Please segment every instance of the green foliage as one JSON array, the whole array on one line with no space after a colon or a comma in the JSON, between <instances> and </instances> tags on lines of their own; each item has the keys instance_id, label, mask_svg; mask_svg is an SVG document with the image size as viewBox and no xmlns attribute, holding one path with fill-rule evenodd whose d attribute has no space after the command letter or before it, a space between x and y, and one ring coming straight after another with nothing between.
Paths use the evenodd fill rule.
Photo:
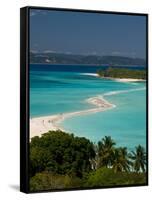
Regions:
<instances>
[{"instance_id":1,"label":"green foliage","mask_svg":"<svg viewBox=\"0 0 152 200\"><path fill-rule=\"evenodd\" d=\"M41 172L47 170L47 171L59 174L71 174L75 175L81 178L84 172L88 172L91 168L90 159L91 159L95 156L95 152L93 146L93 145L88 139L81 137L76 137L75 138L73 134L68 134L61 131L49 131L49 132L42 135L42 137L35 137L31 139L30 148L30 173L32 177L35 173Z\"/></svg>"},{"instance_id":2,"label":"green foliage","mask_svg":"<svg viewBox=\"0 0 152 200\"><path fill-rule=\"evenodd\" d=\"M93 160L92 158L92 163L93 169L97 169L103 167L112 168L116 174L116 172L127 172L131 171L140 172L145 172L146 162L146 154L144 148L139 145L140 146L136 147L136 152L132 151L131 153L128 153L128 151L126 147L118 147L120 148L115 147L115 142L110 136L106 136L100 141L99 141L97 146L95 147L96 151L96 156Z\"/></svg>"},{"instance_id":3,"label":"green foliage","mask_svg":"<svg viewBox=\"0 0 152 200\"><path fill-rule=\"evenodd\" d=\"M73 188L77 188L82 186L82 180L80 178L76 177L72 177L68 175L63 175L55 174L47 172L41 172L43 173L38 173L30 179L30 190L33 191L47 190L56 189L62 189Z\"/></svg>"},{"instance_id":4,"label":"green foliage","mask_svg":"<svg viewBox=\"0 0 152 200\"><path fill-rule=\"evenodd\" d=\"M109 167L107 166L111 166L113 159L114 149L115 143L110 136L105 136L102 140L98 142L98 167L104 166Z\"/></svg>"},{"instance_id":5,"label":"green foliage","mask_svg":"<svg viewBox=\"0 0 152 200\"><path fill-rule=\"evenodd\" d=\"M104 70L102 69L97 72L100 75L98 76L104 77L119 78L127 78L142 79L146 79L146 70L137 70L127 69L121 68L109 67L109 68Z\"/></svg>"},{"instance_id":6,"label":"green foliage","mask_svg":"<svg viewBox=\"0 0 152 200\"><path fill-rule=\"evenodd\" d=\"M32 138L30 144L30 190L35 191L57 189L75 188L86 187L99 187L108 186L137 184L142 184L146 183L146 156L145 149L140 145L136 147L135 151L128 153L127 147L116 147L115 141L109 136L105 136L97 145L92 143L87 139L83 137L76 137L72 134L68 134L59 130L57 131L50 131L44 134L40 137L37 136Z\"/></svg>"},{"instance_id":7,"label":"green foliage","mask_svg":"<svg viewBox=\"0 0 152 200\"><path fill-rule=\"evenodd\" d=\"M116 172L123 172L125 171L126 172L130 171L130 170L132 163L130 159L129 160L129 155L127 151L127 148L125 147L119 147L121 148L116 148L114 151L112 163L112 168L116 174Z\"/></svg>"},{"instance_id":8,"label":"green foliage","mask_svg":"<svg viewBox=\"0 0 152 200\"><path fill-rule=\"evenodd\" d=\"M132 165L133 165L133 170L137 171L135 172L139 172L141 171L145 172L146 170L145 165L146 167L146 153L144 148L140 145L139 144L136 148L135 152L133 151L131 152L130 157L133 161L134 161Z\"/></svg>"},{"instance_id":9,"label":"green foliage","mask_svg":"<svg viewBox=\"0 0 152 200\"><path fill-rule=\"evenodd\" d=\"M87 187L95 187L112 186L123 185L140 184L138 185L146 183L146 177L145 173L140 173L140 174L133 172L128 172L130 173L124 172L119 172L115 173L113 169L108 168L104 167L105 168L100 168L93 172L90 172L88 175L88 176L84 182L85 182L84 186Z\"/></svg>"}]
</instances>

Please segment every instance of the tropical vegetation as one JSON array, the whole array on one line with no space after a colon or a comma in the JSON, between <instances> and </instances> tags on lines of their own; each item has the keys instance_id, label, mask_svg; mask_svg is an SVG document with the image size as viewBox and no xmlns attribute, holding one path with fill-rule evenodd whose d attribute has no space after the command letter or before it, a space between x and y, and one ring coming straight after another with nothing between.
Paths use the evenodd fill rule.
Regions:
<instances>
[{"instance_id":1,"label":"tropical vegetation","mask_svg":"<svg viewBox=\"0 0 152 200\"><path fill-rule=\"evenodd\" d=\"M110 136L106 136L103 138L96 145L89 140L84 137L77 137L71 134L58 130L59 131L50 131L44 134L40 137L37 136L32 138L30 144L30 187L31 191L67 189L89 187L103 187L107 186L128 185L134 184L135 185L142 185L146 183L146 153L144 148L140 145L136 146L134 151L129 152L126 147L117 147L115 142Z\"/></svg>"},{"instance_id":2,"label":"tropical vegetation","mask_svg":"<svg viewBox=\"0 0 152 200\"><path fill-rule=\"evenodd\" d=\"M146 70L139 70L123 68L110 67L106 69L97 70L99 71L97 72L100 77L111 78L126 78L141 79L145 80L146 78Z\"/></svg>"}]
</instances>

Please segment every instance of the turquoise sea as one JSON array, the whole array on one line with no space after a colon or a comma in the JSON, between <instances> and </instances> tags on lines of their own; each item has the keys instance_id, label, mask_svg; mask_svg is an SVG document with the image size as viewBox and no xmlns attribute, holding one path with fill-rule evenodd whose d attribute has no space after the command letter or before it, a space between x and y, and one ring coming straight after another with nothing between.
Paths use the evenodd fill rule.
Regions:
<instances>
[{"instance_id":1,"label":"turquoise sea","mask_svg":"<svg viewBox=\"0 0 152 200\"><path fill-rule=\"evenodd\" d=\"M94 142L98 141L105 136L111 136L116 142L118 146L125 146L132 149L139 144L146 146L146 85L144 82L132 83L125 83L108 80L92 76L87 73L96 73L97 70L102 68L100 66L60 65L56 65L30 64L30 117L46 116L49 115L83 110L95 107L85 102L85 100L91 97L100 95L102 96L111 103L117 105L113 109L102 112L80 116L76 116L65 120L61 123L63 129L78 136L84 136ZM138 69L140 67L134 67L134 69Z\"/></svg>"}]
</instances>

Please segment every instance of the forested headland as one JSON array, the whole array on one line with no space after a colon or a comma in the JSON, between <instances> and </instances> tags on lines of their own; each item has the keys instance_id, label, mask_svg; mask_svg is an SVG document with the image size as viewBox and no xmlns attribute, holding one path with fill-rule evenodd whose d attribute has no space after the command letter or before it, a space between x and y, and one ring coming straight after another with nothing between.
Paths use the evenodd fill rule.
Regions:
<instances>
[{"instance_id":1,"label":"forested headland","mask_svg":"<svg viewBox=\"0 0 152 200\"><path fill-rule=\"evenodd\" d=\"M108 67L110 68L98 70L97 73L100 77L111 78L128 78L137 79L141 79L145 80L146 78L146 70L140 70L130 69L122 68Z\"/></svg>"}]
</instances>

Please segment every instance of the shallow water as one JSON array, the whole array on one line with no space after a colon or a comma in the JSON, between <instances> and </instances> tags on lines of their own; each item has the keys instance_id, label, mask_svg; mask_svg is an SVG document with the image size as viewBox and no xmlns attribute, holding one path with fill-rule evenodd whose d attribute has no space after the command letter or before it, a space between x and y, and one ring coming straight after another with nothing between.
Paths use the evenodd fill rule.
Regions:
<instances>
[{"instance_id":1,"label":"shallow water","mask_svg":"<svg viewBox=\"0 0 152 200\"><path fill-rule=\"evenodd\" d=\"M91 97L100 95L102 96L111 103L116 105L117 107L103 112L80 116L76 116L65 120L60 124L64 129L79 136L84 136L95 142L96 142L106 135L110 135L116 141L118 145L126 146L131 149L138 144L145 146L146 144L146 94L145 83L124 83L103 79L85 74L88 73L94 73L101 67L91 66L75 66L70 68L70 66L59 66L31 65L30 70L30 117L43 116L61 113L70 112L88 109L95 106L88 104L85 100Z\"/></svg>"}]
</instances>

